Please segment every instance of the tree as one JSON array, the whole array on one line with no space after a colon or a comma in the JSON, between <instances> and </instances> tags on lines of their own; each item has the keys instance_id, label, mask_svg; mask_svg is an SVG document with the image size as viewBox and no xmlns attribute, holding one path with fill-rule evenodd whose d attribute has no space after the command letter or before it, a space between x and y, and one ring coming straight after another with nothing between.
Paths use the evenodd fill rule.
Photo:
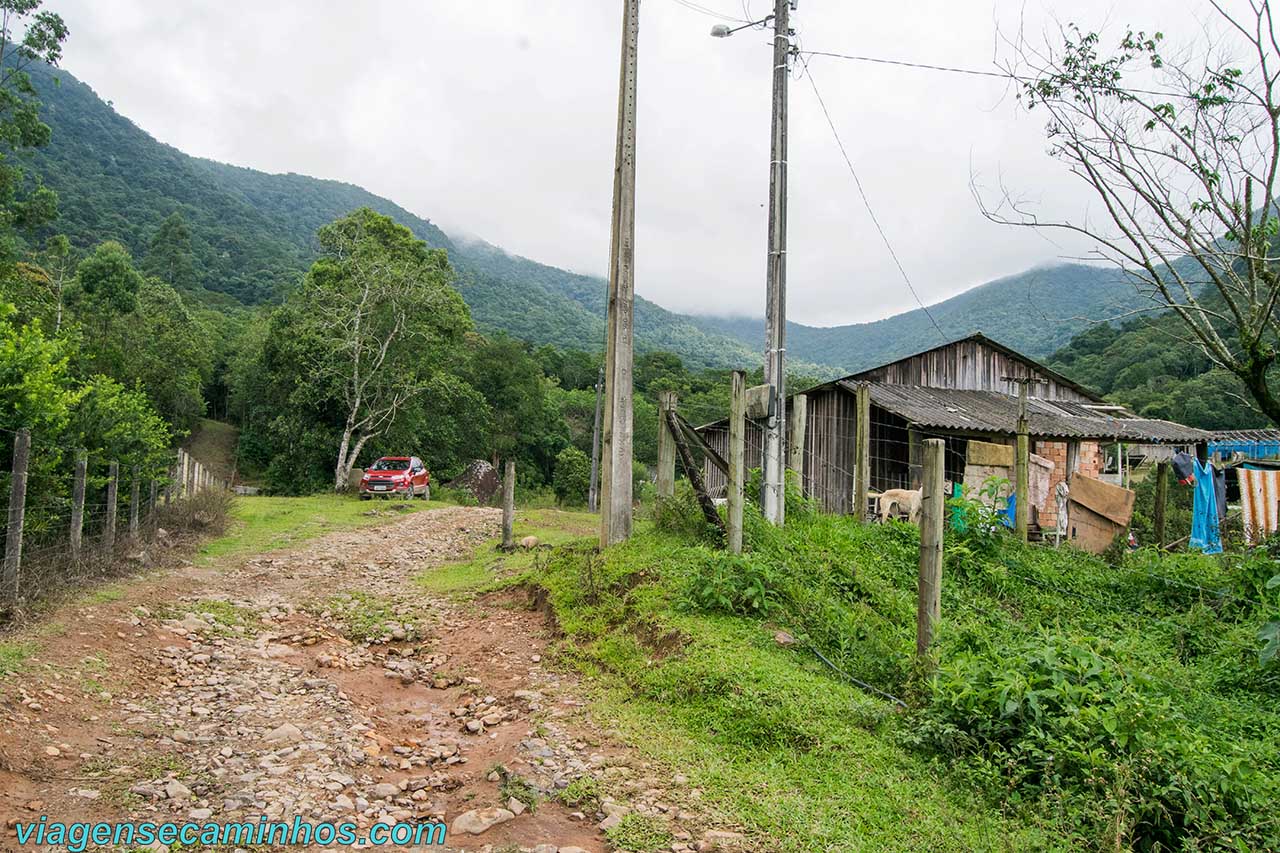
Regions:
<instances>
[{"instance_id":1,"label":"tree","mask_svg":"<svg viewBox=\"0 0 1280 853\"><path fill-rule=\"evenodd\" d=\"M30 63L40 61L55 66L61 57L61 46L69 32L61 17L55 13L39 11L41 0L0 0L0 259L11 260L18 254L12 231L16 228L33 228L56 217L56 194L36 181L33 189L27 189L23 169L14 162L24 150L44 146L49 140L52 130L39 119L39 101L26 69ZM20 39L15 35L20 29L24 32Z\"/></svg>"},{"instance_id":2,"label":"tree","mask_svg":"<svg viewBox=\"0 0 1280 853\"><path fill-rule=\"evenodd\" d=\"M1235 18L1216 2L1212 3L1228 33L1228 42L1182 53L1174 60L1162 52L1163 34L1127 31L1110 54L1101 53L1102 36L1070 26L1062 30L1063 45L1034 50L1019 40L1009 73L1022 82L1020 96L1030 109L1046 111L1050 151L1102 201L1100 217L1045 221L1007 193L997 205L983 205L988 217L1003 223L1076 232L1095 244L1094 255L1121 266L1158 308L1173 311L1182 331L1212 362L1239 379L1261 412L1280 424L1280 399L1273 389L1272 372L1280 355L1276 308L1280 295L1276 242L1280 229L1275 203L1280 161L1280 49L1268 0L1251 0L1249 15Z\"/></svg>"},{"instance_id":3,"label":"tree","mask_svg":"<svg viewBox=\"0 0 1280 853\"><path fill-rule=\"evenodd\" d=\"M180 291L195 289L198 283L194 263L191 232L180 212L176 211L161 223L149 244L142 271L158 278Z\"/></svg>"},{"instance_id":4,"label":"tree","mask_svg":"<svg viewBox=\"0 0 1280 853\"><path fill-rule=\"evenodd\" d=\"M301 396L326 397L336 405L342 419L333 478L334 490L346 490L350 473L365 446L391 428L409 403L426 387L433 373L443 368L443 357L472 325L465 303L450 285L452 273L445 251L430 249L403 226L365 207L318 230L322 256L311 268L298 291L289 299L289 316L294 323L311 374Z\"/></svg>"},{"instance_id":5,"label":"tree","mask_svg":"<svg viewBox=\"0 0 1280 853\"><path fill-rule=\"evenodd\" d=\"M97 246L78 266L75 281L78 297L86 303L85 312L100 316L105 313L130 313L136 308L138 292L143 282L143 276L135 269L129 251L117 241L107 241Z\"/></svg>"},{"instance_id":6,"label":"tree","mask_svg":"<svg viewBox=\"0 0 1280 853\"><path fill-rule=\"evenodd\" d=\"M574 447L566 447L556 456L553 483L553 487L558 500L563 505L577 506L585 502L589 486L590 472L590 460L583 452Z\"/></svg>"}]
</instances>

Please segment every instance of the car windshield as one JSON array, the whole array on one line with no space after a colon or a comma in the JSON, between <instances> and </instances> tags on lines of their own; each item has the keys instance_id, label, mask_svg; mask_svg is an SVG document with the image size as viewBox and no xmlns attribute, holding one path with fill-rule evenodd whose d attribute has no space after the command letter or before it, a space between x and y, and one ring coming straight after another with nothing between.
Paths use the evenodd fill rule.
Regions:
<instances>
[{"instance_id":1,"label":"car windshield","mask_svg":"<svg viewBox=\"0 0 1280 853\"><path fill-rule=\"evenodd\" d=\"M380 459L372 466L371 470L380 471L400 471L408 469L410 464L408 460L400 459Z\"/></svg>"}]
</instances>

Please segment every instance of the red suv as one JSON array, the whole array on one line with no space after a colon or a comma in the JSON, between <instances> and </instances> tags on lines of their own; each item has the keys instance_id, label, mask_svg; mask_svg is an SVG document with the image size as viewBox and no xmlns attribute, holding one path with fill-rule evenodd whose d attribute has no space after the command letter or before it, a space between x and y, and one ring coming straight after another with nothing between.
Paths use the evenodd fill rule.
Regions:
<instances>
[{"instance_id":1,"label":"red suv","mask_svg":"<svg viewBox=\"0 0 1280 853\"><path fill-rule=\"evenodd\" d=\"M361 499L368 499L374 496L398 496L406 499L417 496L429 501L430 493L430 476L420 459L413 457L382 457L366 470L360 481L359 492Z\"/></svg>"}]
</instances>

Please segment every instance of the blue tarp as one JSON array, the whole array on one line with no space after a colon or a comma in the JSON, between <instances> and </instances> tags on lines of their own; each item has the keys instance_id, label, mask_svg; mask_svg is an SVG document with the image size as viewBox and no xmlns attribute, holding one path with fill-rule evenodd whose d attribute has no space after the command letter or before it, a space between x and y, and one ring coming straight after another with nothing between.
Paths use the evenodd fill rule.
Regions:
<instances>
[{"instance_id":1,"label":"blue tarp","mask_svg":"<svg viewBox=\"0 0 1280 853\"><path fill-rule=\"evenodd\" d=\"M1280 458L1280 440L1223 440L1210 442L1208 446L1208 454L1221 453L1224 458L1238 452L1244 454L1246 458L1261 459Z\"/></svg>"}]
</instances>

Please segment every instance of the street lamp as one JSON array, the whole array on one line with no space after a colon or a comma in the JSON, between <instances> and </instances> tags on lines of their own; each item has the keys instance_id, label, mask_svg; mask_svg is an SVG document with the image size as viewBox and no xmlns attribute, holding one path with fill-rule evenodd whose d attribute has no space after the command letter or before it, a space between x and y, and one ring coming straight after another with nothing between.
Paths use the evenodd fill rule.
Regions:
<instances>
[{"instance_id":1,"label":"street lamp","mask_svg":"<svg viewBox=\"0 0 1280 853\"><path fill-rule=\"evenodd\" d=\"M770 15L758 21L752 22L735 28L731 28L726 24L718 24L713 26L710 35L716 38L726 38L741 30L765 25L773 19L774 15Z\"/></svg>"}]
</instances>

